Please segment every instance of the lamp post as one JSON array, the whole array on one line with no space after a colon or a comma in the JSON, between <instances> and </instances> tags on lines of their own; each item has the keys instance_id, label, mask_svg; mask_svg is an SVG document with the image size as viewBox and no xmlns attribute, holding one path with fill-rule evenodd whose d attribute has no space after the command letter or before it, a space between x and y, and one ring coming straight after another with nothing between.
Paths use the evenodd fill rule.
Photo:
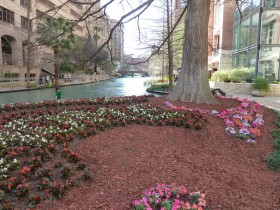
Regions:
<instances>
[{"instance_id":1,"label":"lamp post","mask_svg":"<svg viewBox=\"0 0 280 210\"><path fill-rule=\"evenodd\" d=\"M279 58L277 59L278 63L278 83L280 80L280 52L279 54Z\"/></svg>"}]
</instances>

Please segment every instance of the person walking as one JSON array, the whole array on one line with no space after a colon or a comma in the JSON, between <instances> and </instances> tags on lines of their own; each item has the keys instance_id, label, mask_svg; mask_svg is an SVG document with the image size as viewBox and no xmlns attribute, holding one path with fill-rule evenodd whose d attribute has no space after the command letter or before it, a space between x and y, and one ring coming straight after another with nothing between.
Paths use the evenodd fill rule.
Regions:
<instances>
[{"instance_id":1,"label":"person walking","mask_svg":"<svg viewBox=\"0 0 280 210\"><path fill-rule=\"evenodd\" d=\"M42 75L40 75L39 78L39 85L42 85L43 84L42 79Z\"/></svg>"},{"instance_id":2,"label":"person walking","mask_svg":"<svg viewBox=\"0 0 280 210\"><path fill-rule=\"evenodd\" d=\"M46 77L46 83L48 86L50 78L48 74Z\"/></svg>"},{"instance_id":3,"label":"person walking","mask_svg":"<svg viewBox=\"0 0 280 210\"><path fill-rule=\"evenodd\" d=\"M42 76L42 85L46 84L45 83L45 79L46 80L45 76Z\"/></svg>"},{"instance_id":4,"label":"person walking","mask_svg":"<svg viewBox=\"0 0 280 210\"><path fill-rule=\"evenodd\" d=\"M54 83L54 75L52 75L51 78L52 83Z\"/></svg>"}]
</instances>

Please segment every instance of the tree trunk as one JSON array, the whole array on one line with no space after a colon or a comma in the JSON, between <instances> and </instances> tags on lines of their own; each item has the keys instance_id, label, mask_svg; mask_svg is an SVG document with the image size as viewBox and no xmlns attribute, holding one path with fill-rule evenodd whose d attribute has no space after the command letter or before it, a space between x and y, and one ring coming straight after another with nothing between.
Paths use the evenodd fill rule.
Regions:
<instances>
[{"instance_id":1,"label":"tree trunk","mask_svg":"<svg viewBox=\"0 0 280 210\"><path fill-rule=\"evenodd\" d=\"M171 34L168 39L167 41L168 51L168 65L169 83L169 89L172 90L174 85L173 84L173 70L174 66L173 61L173 48L172 37L173 35ZM171 11L170 7L172 4L173 3L172 0L169 2L171 0L167 0L167 34L169 34L171 33L171 29L173 24L172 23Z\"/></svg>"},{"instance_id":2,"label":"tree trunk","mask_svg":"<svg viewBox=\"0 0 280 210\"><path fill-rule=\"evenodd\" d=\"M59 83L60 69L60 62L59 47L57 46L55 46L53 47L54 51L54 64L55 80L55 86L58 87L59 87Z\"/></svg>"},{"instance_id":3,"label":"tree trunk","mask_svg":"<svg viewBox=\"0 0 280 210\"><path fill-rule=\"evenodd\" d=\"M172 92L167 96L171 100L178 100L187 102L204 103L216 103L216 101L212 94L210 89L209 84L207 73L208 69L208 23L210 11L210 0L188 0L188 9L185 24L185 36L183 54L182 64L182 68L177 82Z\"/></svg>"},{"instance_id":4,"label":"tree trunk","mask_svg":"<svg viewBox=\"0 0 280 210\"><path fill-rule=\"evenodd\" d=\"M26 76L26 87L29 88L30 86L30 78L31 62L31 36L32 30L30 22L31 5L31 1L28 1L27 14L28 25L27 28L27 41L26 45L27 47L26 58L24 58L22 59L26 59L26 67L27 71Z\"/></svg>"}]
</instances>

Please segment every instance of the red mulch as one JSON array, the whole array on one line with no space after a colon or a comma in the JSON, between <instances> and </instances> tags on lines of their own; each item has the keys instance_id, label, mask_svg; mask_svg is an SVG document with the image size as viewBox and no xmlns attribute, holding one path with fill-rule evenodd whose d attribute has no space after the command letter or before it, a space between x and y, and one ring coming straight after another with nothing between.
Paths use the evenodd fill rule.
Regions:
<instances>
[{"instance_id":1,"label":"red mulch","mask_svg":"<svg viewBox=\"0 0 280 210\"><path fill-rule=\"evenodd\" d=\"M269 170L264 160L265 156L273 151L273 140L269 130L275 127L274 123L276 119L274 113L270 110L263 108L265 125L261 127L262 136L257 139L257 143L253 145L246 143L231 135L226 134L224 121L214 116L208 116L208 122L205 128L199 131L185 128L152 126L132 125L124 127L119 127L99 133L80 142L75 149L85 160L95 174L95 179L82 184L78 187L67 192L64 198L55 202L47 201L38 206L38 209L129 209L129 205L136 199L140 199L143 191L154 185L158 182L167 184L174 183L187 186L190 191L202 191L206 192L207 209L233 209L275 210L280 208L280 174ZM229 99L219 99L220 103L216 105L181 103L177 102L173 104L189 107L199 107L205 109L213 109L220 110L238 105L236 101ZM150 103L161 105L167 100L163 98L149 98Z\"/></svg>"}]
</instances>

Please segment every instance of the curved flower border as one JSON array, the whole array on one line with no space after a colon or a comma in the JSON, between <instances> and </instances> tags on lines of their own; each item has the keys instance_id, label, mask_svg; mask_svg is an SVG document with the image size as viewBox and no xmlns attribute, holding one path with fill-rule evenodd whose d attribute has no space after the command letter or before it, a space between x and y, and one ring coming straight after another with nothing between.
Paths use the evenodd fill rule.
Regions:
<instances>
[{"instance_id":1,"label":"curved flower border","mask_svg":"<svg viewBox=\"0 0 280 210\"><path fill-rule=\"evenodd\" d=\"M260 110L261 106L260 104L253 100L246 99L242 99L237 97L227 97L219 96L219 98L229 98L238 101L240 105L234 108L229 108L223 111L219 112L215 110L210 110L196 109L198 108L193 109L189 109L183 106L176 106L169 102L165 102L165 106L169 107L176 110L185 110L193 112L205 113L211 115L218 117L224 120L226 127L225 129L227 133L236 135L239 138L246 141L248 143L256 143L256 138L261 136L260 126L264 125L263 114Z\"/></svg>"},{"instance_id":2,"label":"curved flower border","mask_svg":"<svg viewBox=\"0 0 280 210\"><path fill-rule=\"evenodd\" d=\"M134 210L150 210L154 209L167 210L184 210L188 209L195 210L203 210L204 207L206 207L205 193L197 192L189 192L185 186L178 186L174 183L168 185L159 183L154 187L152 187L143 193L143 197L139 200L135 200L131 205Z\"/></svg>"}]
</instances>

